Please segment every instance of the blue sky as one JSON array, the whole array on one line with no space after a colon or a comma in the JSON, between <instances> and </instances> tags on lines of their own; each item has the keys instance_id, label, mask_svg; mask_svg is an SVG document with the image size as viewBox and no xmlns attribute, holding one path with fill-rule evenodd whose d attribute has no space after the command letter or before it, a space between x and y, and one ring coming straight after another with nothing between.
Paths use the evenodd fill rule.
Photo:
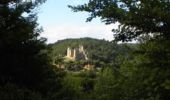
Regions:
<instances>
[{"instance_id":1,"label":"blue sky","mask_svg":"<svg viewBox=\"0 0 170 100\"><path fill-rule=\"evenodd\" d=\"M88 13L84 12L80 12L76 13L71 11L71 9L66 6L71 5L76 5L85 3L88 0L47 0L47 2L41 6L40 5L39 15L38 13L39 18L38 19L38 23L43 27L44 31L41 35L43 37L45 37L49 40L46 42L51 43L56 42L56 41L68 38L74 38L89 37L101 39L112 40L113 38L113 33L111 32L112 28L116 28L118 26L116 25L105 25L103 22L102 24L99 18L98 18L94 20L91 22L85 22L87 17L88 17Z\"/></svg>"}]
</instances>

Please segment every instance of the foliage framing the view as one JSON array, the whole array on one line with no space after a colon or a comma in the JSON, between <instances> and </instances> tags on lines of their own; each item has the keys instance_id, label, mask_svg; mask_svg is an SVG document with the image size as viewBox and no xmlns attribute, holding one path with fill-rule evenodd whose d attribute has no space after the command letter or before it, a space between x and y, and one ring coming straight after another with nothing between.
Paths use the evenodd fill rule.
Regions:
<instances>
[{"instance_id":1,"label":"foliage framing the view","mask_svg":"<svg viewBox=\"0 0 170 100\"><path fill-rule=\"evenodd\" d=\"M168 88L170 85L169 81L170 81L170 52L170 46L169 48L170 42L170 1L168 0L89 0L87 4L75 6L69 6L74 12L83 11L90 13L90 17L86 21L91 21L92 19L97 17L101 18L101 20L107 24L112 24L117 22L120 24L118 29L114 29L115 34L114 37L116 41L130 41L134 39L139 39L140 44L140 49L136 51L135 59L131 61L125 61L125 64L122 63L120 71L122 76L123 72L127 78L121 77L118 74L119 78L115 83L116 85L112 91L113 94L118 87L119 93L116 93L116 95L112 94L113 97L112 99L125 100L166 100L170 97L170 89ZM125 72L129 70L131 72ZM114 87L114 81L113 84Z\"/></svg>"},{"instance_id":2,"label":"foliage framing the view","mask_svg":"<svg viewBox=\"0 0 170 100\"><path fill-rule=\"evenodd\" d=\"M4 84L9 81L9 82L13 82L22 85L33 85L42 79L43 75L42 74L43 67L47 66L47 59L45 58L45 54L42 54L44 53L40 51L45 48L44 39L38 39L39 33L40 35L41 30L42 29L38 28L38 24L36 21L37 19L36 12L33 11L38 5L44 2L44 0L37 0L33 2L32 1L26 2L28 1L18 0L1 0L0 3L0 56L0 61L1 59L0 66L1 84Z\"/></svg>"},{"instance_id":3,"label":"foliage framing the view","mask_svg":"<svg viewBox=\"0 0 170 100\"><path fill-rule=\"evenodd\" d=\"M80 11L85 11L90 13L90 17L86 20L90 22L93 18L100 17L104 23L105 22L107 24L111 24L117 22L121 23L120 24L119 29L114 31L118 34L115 34L115 39L117 40L128 41L139 36L148 34L152 34L156 37L158 36L160 37L169 38L169 34L170 28L169 29L170 19L170 1L168 0L90 0L87 4L76 6L70 6L75 12Z\"/></svg>"},{"instance_id":4,"label":"foliage framing the view","mask_svg":"<svg viewBox=\"0 0 170 100\"><path fill-rule=\"evenodd\" d=\"M5 100L12 100L14 99L21 100L25 99L30 100L100 100L107 100L169 100L170 96L170 40L169 34L170 30L169 26L170 22L170 2L167 0L90 0L87 4L74 7L70 7L75 11L86 11L92 14L88 20L89 21L96 17L100 17L106 24L111 24L116 22L120 22L120 27L116 31L115 40L128 41L136 38L140 39L139 49L134 46L130 49L128 47L118 49L118 44L113 44L117 47L111 48L108 46L113 45L105 41L101 41L89 40L93 42L92 46L87 46L90 55L97 53L97 56L91 58L99 60L97 62L106 62L102 66L101 70L80 71L78 72L61 71L50 64L52 63L48 56L53 58L61 52L64 54L63 48L67 48L68 45L75 46L79 45L79 40L70 44L64 40L52 45L48 45L53 47L52 55L47 53L51 52L44 43L44 39L39 39L39 35L41 31L36 21L37 19L35 9L40 4L44 2L44 0L34 0L34 2L23 0L1 0L0 3L0 76L0 99ZM118 50L116 59L109 59L113 57L112 52ZM95 47L100 50L94 50L90 48ZM89 39L83 41L88 44ZM127 52L131 59L127 59ZM57 45L63 42L65 45ZM111 61L113 65L108 65ZM78 62L76 66L81 66Z\"/></svg>"}]
</instances>

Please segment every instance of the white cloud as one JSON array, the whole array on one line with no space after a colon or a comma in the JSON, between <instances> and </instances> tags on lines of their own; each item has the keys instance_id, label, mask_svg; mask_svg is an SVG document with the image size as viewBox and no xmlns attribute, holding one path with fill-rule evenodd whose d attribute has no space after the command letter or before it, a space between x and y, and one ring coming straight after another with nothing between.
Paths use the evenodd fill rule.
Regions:
<instances>
[{"instance_id":1,"label":"white cloud","mask_svg":"<svg viewBox=\"0 0 170 100\"><path fill-rule=\"evenodd\" d=\"M48 26L44 27L44 31L41 35L42 37L46 37L48 39L48 43L52 43L57 41L60 40L68 38L77 38L88 37L100 39L112 40L113 38L113 32L111 31L113 28L117 28L118 24L112 25L114 24L110 25L98 24L97 25L91 24L78 25L74 24L61 24L63 25L58 25Z\"/></svg>"}]
</instances>

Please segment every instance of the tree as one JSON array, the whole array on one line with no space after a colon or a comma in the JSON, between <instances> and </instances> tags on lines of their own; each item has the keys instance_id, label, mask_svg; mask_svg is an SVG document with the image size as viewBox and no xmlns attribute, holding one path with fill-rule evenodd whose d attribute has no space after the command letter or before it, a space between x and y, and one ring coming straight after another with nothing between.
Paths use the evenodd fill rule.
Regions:
<instances>
[{"instance_id":1,"label":"tree","mask_svg":"<svg viewBox=\"0 0 170 100\"><path fill-rule=\"evenodd\" d=\"M39 38L39 33L40 35L41 30L38 26L38 23L36 22L37 18L36 14L35 9L36 8L46 0L32 0L34 1L28 0L1 0L0 3L0 83L1 85L5 84L9 82L20 85L20 86L33 87L38 86L39 82L40 84L42 79L43 81L44 74L45 69L49 69L47 67L49 63L48 62L48 58L44 50L46 47L44 38Z\"/></svg>"},{"instance_id":2,"label":"tree","mask_svg":"<svg viewBox=\"0 0 170 100\"><path fill-rule=\"evenodd\" d=\"M102 21L106 23L107 24L111 24L116 22L120 22L120 26L118 30L114 31L118 34L115 34L115 39L117 40L128 41L137 37L147 34L151 34L157 37L157 36L162 37L169 39L170 23L170 11L169 13L170 7L170 1L166 0L88 0L90 1L86 4L77 6L70 6L75 12L80 11L85 11L90 13L90 17L86 19L88 20L86 21L91 21L92 19L96 17L100 17Z\"/></svg>"},{"instance_id":3,"label":"tree","mask_svg":"<svg viewBox=\"0 0 170 100\"><path fill-rule=\"evenodd\" d=\"M100 17L102 21L106 23L106 24L110 24L118 22L120 24L119 28L113 31L117 33L114 36L116 41L130 41L134 39L141 39L142 41L139 49L135 58L135 64L133 65L135 70L131 72L131 76L128 77L123 84L125 89L129 90L130 92L127 91L127 94L123 96L128 100L135 100L133 99L142 100L146 99L149 100L168 100L170 97L170 77L170 68L169 70L170 65L169 61L170 61L170 33L169 35L170 29L170 0L90 0L87 4L76 6L70 6L75 12L80 11L85 11L90 13L90 17L86 20L89 21L96 17Z\"/></svg>"}]
</instances>

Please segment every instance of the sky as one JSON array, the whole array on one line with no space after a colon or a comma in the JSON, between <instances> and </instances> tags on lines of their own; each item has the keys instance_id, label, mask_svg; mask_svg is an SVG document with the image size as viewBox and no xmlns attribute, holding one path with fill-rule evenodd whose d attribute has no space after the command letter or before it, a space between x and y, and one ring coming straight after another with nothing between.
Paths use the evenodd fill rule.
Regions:
<instances>
[{"instance_id":1,"label":"sky","mask_svg":"<svg viewBox=\"0 0 170 100\"><path fill-rule=\"evenodd\" d=\"M86 22L86 19L89 15L89 13L85 12L79 12L77 13L73 12L69 7L68 9L68 5L74 5L83 4L88 1L86 0L47 0L44 4L40 6L39 10L38 19L38 23L42 26L44 31L41 35L41 37L46 37L47 39L47 43L53 43L59 40L70 38L78 38L89 37L93 38L109 40L109 41L113 39L113 32L111 31L113 28L117 28L118 25L105 25L105 24L101 22L99 18L95 19L91 22Z\"/></svg>"}]
</instances>

